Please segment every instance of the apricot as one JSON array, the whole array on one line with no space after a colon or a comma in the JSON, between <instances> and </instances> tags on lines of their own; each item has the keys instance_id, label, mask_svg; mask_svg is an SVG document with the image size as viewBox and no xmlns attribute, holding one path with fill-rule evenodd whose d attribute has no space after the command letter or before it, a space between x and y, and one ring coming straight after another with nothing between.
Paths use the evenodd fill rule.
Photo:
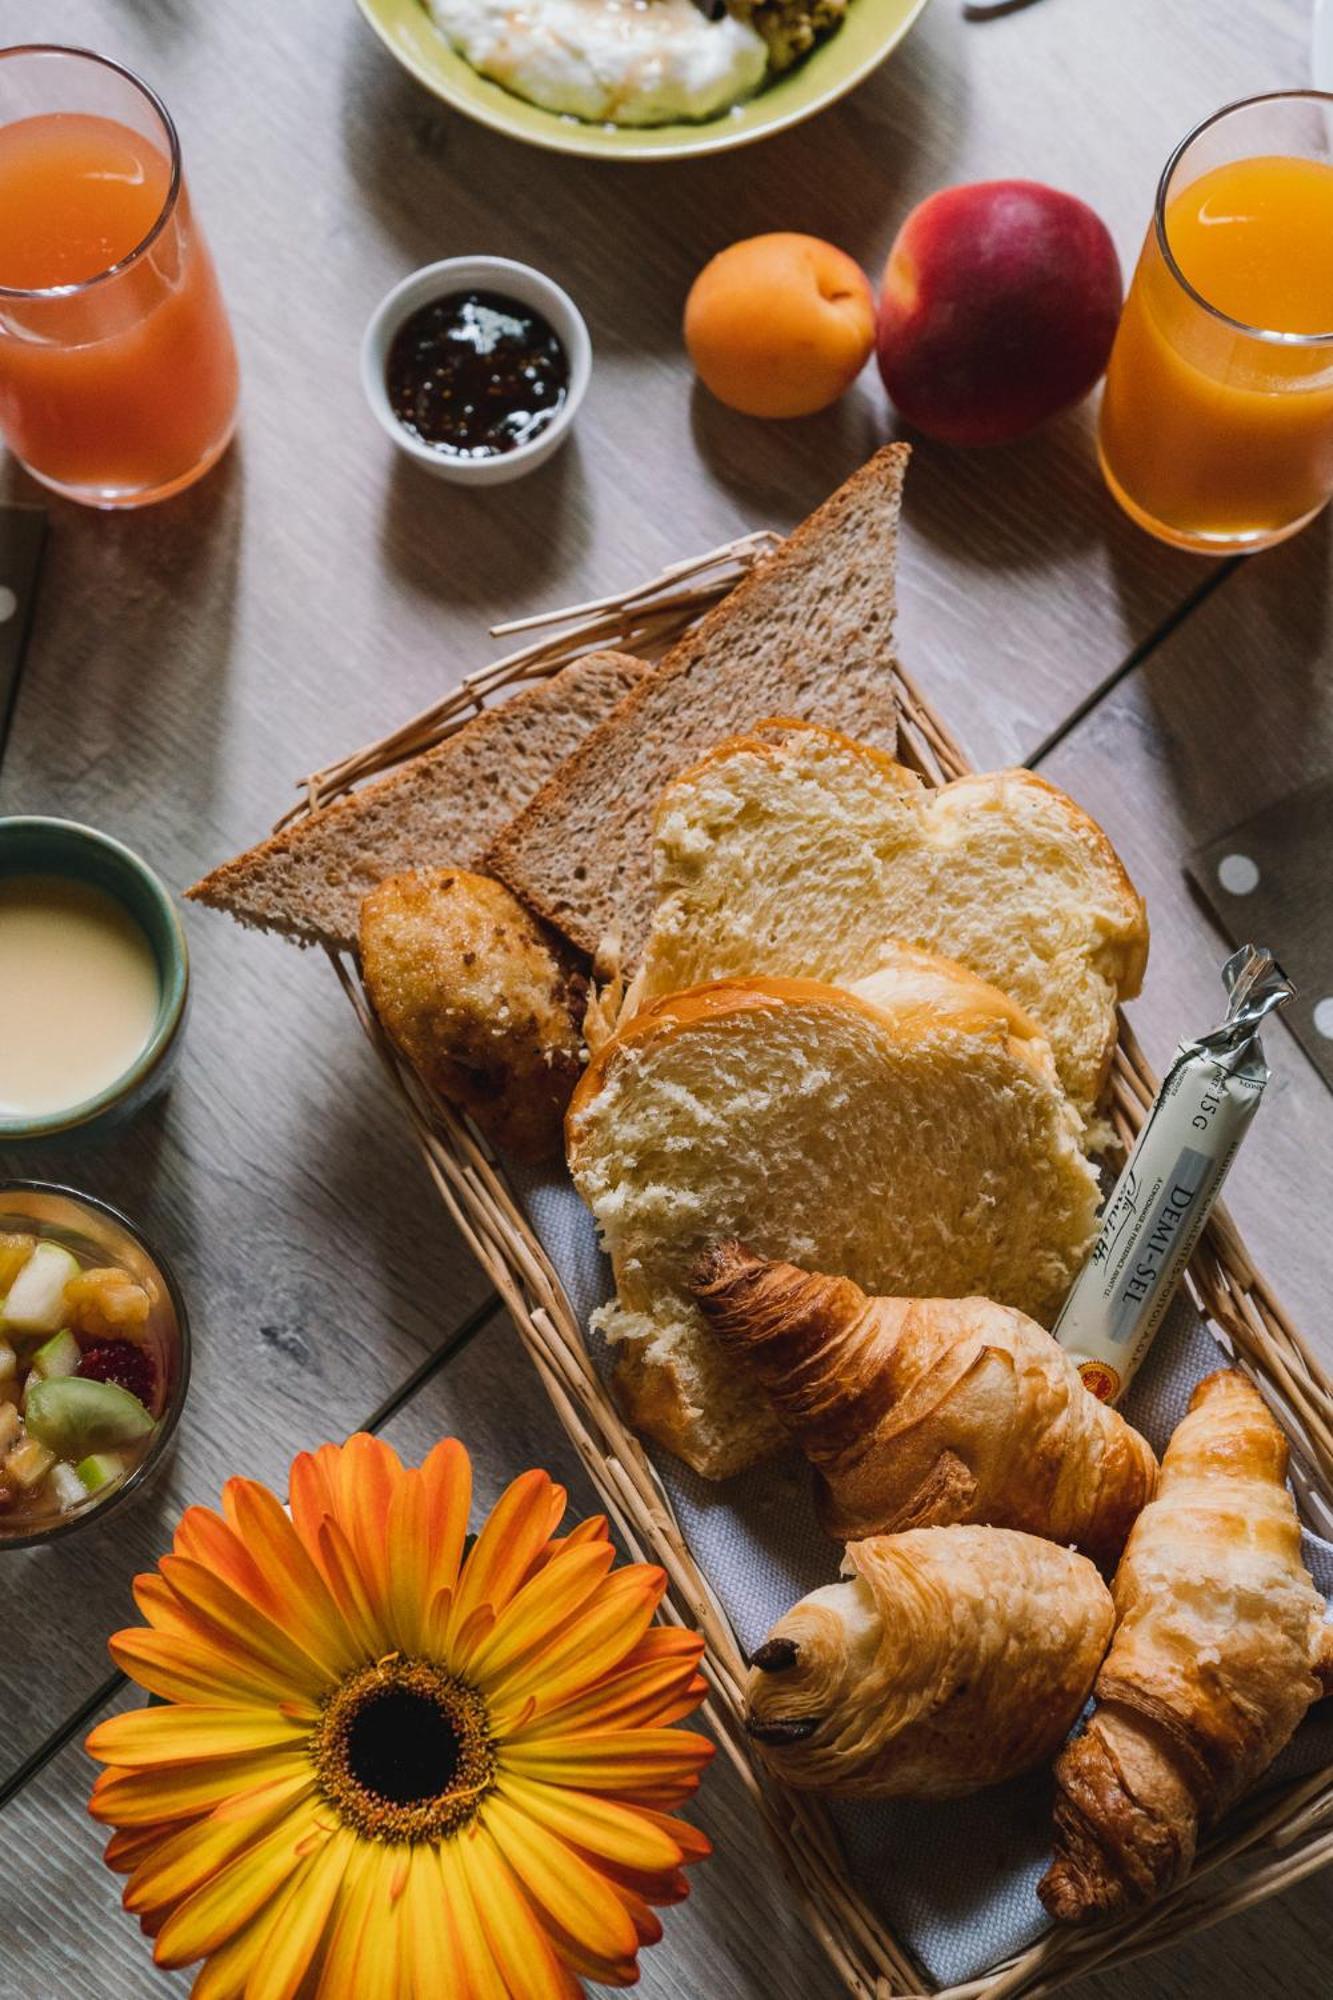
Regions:
<instances>
[{"instance_id":1,"label":"apricot","mask_svg":"<svg viewBox=\"0 0 1333 2000\"><path fill-rule=\"evenodd\" d=\"M735 242L712 259L694 281L685 308L683 337L698 377L721 402L746 414L770 418L789 418L812 414L834 402L859 374L875 344L875 314L872 290L864 273L850 257L830 243L804 234L777 232Z\"/></svg>"},{"instance_id":2,"label":"apricot","mask_svg":"<svg viewBox=\"0 0 1333 2000\"><path fill-rule=\"evenodd\" d=\"M958 446L1012 442L1087 394L1105 370L1122 303L1122 278L1116 251L1106 227L1085 202L1041 184L1013 179L955 187L933 194L911 212L898 233L886 266L879 310L877 348L880 373L894 405L907 421L932 438Z\"/></svg>"}]
</instances>

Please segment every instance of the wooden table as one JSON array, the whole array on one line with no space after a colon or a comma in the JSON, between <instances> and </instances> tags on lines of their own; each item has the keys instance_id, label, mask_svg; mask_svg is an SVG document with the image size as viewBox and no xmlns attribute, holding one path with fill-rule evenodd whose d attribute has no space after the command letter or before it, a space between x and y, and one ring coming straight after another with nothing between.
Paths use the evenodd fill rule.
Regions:
<instances>
[{"instance_id":1,"label":"wooden table","mask_svg":"<svg viewBox=\"0 0 1333 2000\"><path fill-rule=\"evenodd\" d=\"M1052 181L1092 200L1132 262L1159 164L1180 132L1222 100L1306 78L1306 0L1164 7L1159 0L1061 0L979 25L942 0L877 78L805 129L718 161L619 170L527 152L447 114L396 69L345 1L5 0L5 37L97 45L144 72L171 104L238 327L245 378L244 425L233 453L199 490L145 516L101 517L54 502L46 583L0 792L3 808L83 817L130 841L178 887L267 829L299 773L383 732L490 657L488 622L612 587L750 526L791 524L890 432L873 378L824 418L770 428L729 415L692 387L677 333L681 298L698 263L728 239L780 225L834 237L875 271L909 205L939 184L1010 173ZM474 1453L484 1502L522 1465L545 1463L589 1506L589 1491L509 1329L439 1208L324 965L190 910L196 998L178 1081L128 1132L9 1152L0 1171L73 1180L137 1215L178 1265L192 1308L198 1363L177 1453L151 1497L70 1544L0 1562L0 2000L111 2000L188 1987L154 1975L82 1810L92 1770L79 1745L89 1718L126 1695L108 1677L105 1636L130 1615L128 1580L162 1551L179 1512L238 1471L281 1485L293 1452L371 1421L408 1454L455 1430ZM1128 527L1101 490L1082 411L1024 446L975 456L922 447L909 480L901 580L901 651L981 766L1032 757L1103 819L1150 898L1153 965L1133 1018L1154 1060L1215 1011L1221 943L1184 885L1187 850L1333 762L1325 526L1247 566L1219 569L1168 551ZM463 495L396 461L359 397L355 350L367 314L389 284L422 261L474 249L517 256L551 269L585 307L599 361L576 441L544 471L514 488ZM760 1865L737 1787L719 1770L699 1805L720 1851L644 1963L644 1992L720 2000L831 2000L840 1989ZM1323 1242L1333 1198L1333 1101L1289 1036L1277 1031L1273 1099L1234 1174L1232 1208L1305 1330L1332 1363ZM1327 1877L1085 1993L1310 1995L1328 1989ZM10 465L9 496L44 497Z\"/></svg>"}]
</instances>

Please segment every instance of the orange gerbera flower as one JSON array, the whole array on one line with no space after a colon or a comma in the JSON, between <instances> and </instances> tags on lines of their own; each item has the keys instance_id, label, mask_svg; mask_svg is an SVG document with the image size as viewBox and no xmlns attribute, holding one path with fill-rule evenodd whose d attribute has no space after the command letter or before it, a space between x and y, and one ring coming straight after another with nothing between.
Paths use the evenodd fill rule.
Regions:
<instances>
[{"instance_id":1,"label":"orange gerbera flower","mask_svg":"<svg viewBox=\"0 0 1333 2000\"><path fill-rule=\"evenodd\" d=\"M237 1478L224 1488L221 1511L189 1509L159 1570L136 1580L135 1599L146 1621L110 1641L117 1664L166 1704L114 1717L93 1730L87 1748L107 1766L92 1791L92 1815L115 1828L106 1860L129 1877L124 1896L168 1969L202 1960L193 2000L571 2000L583 1977L619 1987L637 1979L636 1952L662 1934L652 1910L686 1895L683 1867L710 1851L703 1835L669 1813L694 1791L713 1747L704 1737L670 1727L700 1704L699 1638L650 1624L666 1585L662 1571L641 1564L615 1569L605 1521L594 1519L553 1540L567 1497L541 1470L516 1478L465 1553L472 1473L462 1445L447 1439L414 1471L376 1438L363 1434L295 1460L288 1511L264 1486Z\"/></svg>"}]
</instances>

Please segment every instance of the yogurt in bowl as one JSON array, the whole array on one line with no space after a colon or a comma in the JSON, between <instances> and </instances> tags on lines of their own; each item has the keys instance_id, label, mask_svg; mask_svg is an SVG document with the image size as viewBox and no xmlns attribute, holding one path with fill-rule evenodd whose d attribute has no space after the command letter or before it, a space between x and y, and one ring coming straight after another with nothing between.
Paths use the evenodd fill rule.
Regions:
<instances>
[{"instance_id":1,"label":"yogurt in bowl","mask_svg":"<svg viewBox=\"0 0 1333 2000\"><path fill-rule=\"evenodd\" d=\"M754 27L726 11L710 20L692 0L426 0L430 16L452 45L476 70L534 105L589 122L649 126L710 118L754 94L764 81L768 65L768 45Z\"/></svg>"}]
</instances>

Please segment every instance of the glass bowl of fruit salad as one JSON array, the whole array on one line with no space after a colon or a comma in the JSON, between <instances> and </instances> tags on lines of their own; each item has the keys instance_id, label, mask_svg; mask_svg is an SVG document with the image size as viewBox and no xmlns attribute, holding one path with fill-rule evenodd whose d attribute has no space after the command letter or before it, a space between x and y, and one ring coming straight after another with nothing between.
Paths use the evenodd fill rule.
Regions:
<instances>
[{"instance_id":1,"label":"glass bowl of fruit salad","mask_svg":"<svg viewBox=\"0 0 1333 2000\"><path fill-rule=\"evenodd\" d=\"M31 1546L73 1531L141 1486L170 1444L185 1400L191 1348L184 1304L171 1270L126 1218L108 1205L68 1188L35 1182L0 1182L0 1549Z\"/></svg>"}]
</instances>

